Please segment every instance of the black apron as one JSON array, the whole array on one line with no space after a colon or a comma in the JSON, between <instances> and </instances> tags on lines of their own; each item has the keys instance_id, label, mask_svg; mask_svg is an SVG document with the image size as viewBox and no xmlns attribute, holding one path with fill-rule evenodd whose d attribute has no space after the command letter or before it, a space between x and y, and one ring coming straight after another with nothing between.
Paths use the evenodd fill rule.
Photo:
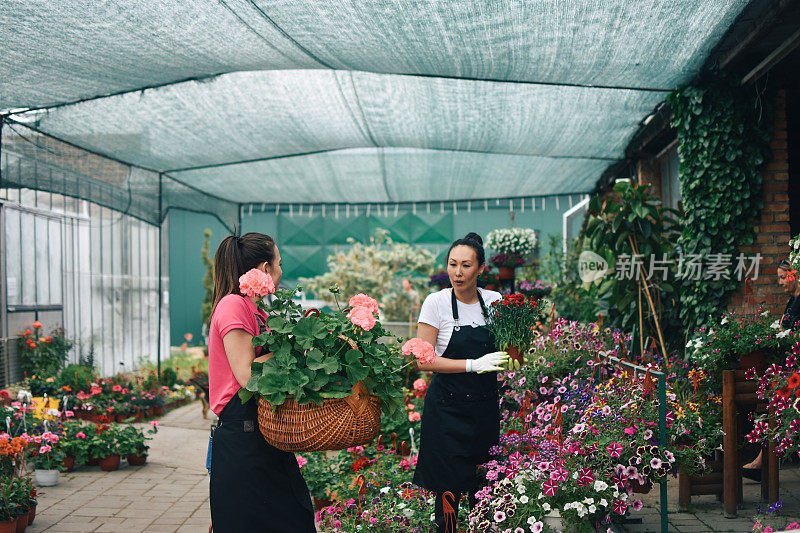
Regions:
<instances>
[{"instance_id":1,"label":"black apron","mask_svg":"<svg viewBox=\"0 0 800 533\"><path fill-rule=\"evenodd\" d=\"M428 389L423 408L420 447L420 451L413 480L416 485L435 492L451 491L455 494L473 492L481 486L477 473L477 466L490 460L489 449L498 444L500 428L497 375L494 371L483 374L471 373L435 374ZM453 292L451 299L455 327L446 349L442 356L453 359L475 359L494 351L493 339L485 326L459 326L456 298ZM487 316L486 308L479 291L478 297L485 320Z\"/></svg>"},{"instance_id":2,"label":"black apron","mask_svg":"<svg viewBox=\"0 0 800 533\"><path fill-rule=\"evenodd\" d=\"M254 397L244 405L237 394L232 397L219 416L219 424L213 435L210 488L210 506L214 533L241 533L245 532L272 533L315 533L314 514L309 492L293 453L279 450L266 442L258 429L257 414L257 402ZM261 319L258 324L263 328Z\"/></svg>"}]
</instances>

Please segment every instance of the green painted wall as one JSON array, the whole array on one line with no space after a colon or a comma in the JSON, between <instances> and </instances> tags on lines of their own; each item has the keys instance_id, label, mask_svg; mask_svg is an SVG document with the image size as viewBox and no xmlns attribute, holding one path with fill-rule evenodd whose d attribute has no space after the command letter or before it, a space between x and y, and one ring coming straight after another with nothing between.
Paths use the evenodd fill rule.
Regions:
<instances>
[{"instance_id":1,"label":"green painted wall","mask_svg":"<svg viewBox=\"0 0 800 533\"><path fill-rule=\"evenodd\" d=\"M202 280L205 272L201 259L201 251L206 227L211 230L210 251L212 259L219 243L229 232L214 216L179 210L170 210L168 225L169 240L170 312L170 337L173 347L184 343L184 333L192 333L194 337L192 344L202 344L200 309L203 297Z\"/></svg>"},{"instance_id":2,"label":"green painted wall","mask_svg":"<svg viewBox=\"0 0 800 533\"><path fill-rule=\"evenodd\" d=\"M493 229L513 226L535 228L544 241L549 234L561 234L562 214L571 207L566 198L560 198L558 207L554 198L536 199L536 211L532 210L531 200L527 200L523 213L518 199L514 205L513 220L508 200L489 203L487 212L482 206L474 206L470 212L462 209L455 213L448 209L444 214L439 208L428 210L418 209L417 213L400 211L396 217L389 209L389 216L367 216L363 211L356 217L352 212L348 218L342 212L337 219L330 209L324 218L317 213L313 216L268 212L245 212L242 221L242 233L254 231L272 235L279 244L283 261L284 276L282 284L292 286L299 277L311 277L327 270L327 256L346 247L348 237L364 240L378 227L389 228L392 240L420 245L433 251L442 265L449 243L473 231L485 237ZM219 242L228 232L217 219L211 216L182 211L171 211L169 224L170 246L170 312L172 345L179 345L184 341L183 334L190 332L200 339L200 311L203 271L200 255L204 229L212 229L211 250L212 256Z\"/></svg>"}]
</instances>

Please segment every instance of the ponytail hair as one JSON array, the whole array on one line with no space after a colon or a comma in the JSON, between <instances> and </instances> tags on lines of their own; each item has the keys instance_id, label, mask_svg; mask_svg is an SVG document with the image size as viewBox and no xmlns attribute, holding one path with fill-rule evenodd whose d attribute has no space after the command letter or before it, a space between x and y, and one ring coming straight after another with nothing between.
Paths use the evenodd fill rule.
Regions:
<instances>
[{"instance_id":1,"label":"ponytail hair","mask_svg":"<svg viewBox=\"0 0 800 533\"><path fill-rule=\"evenodd\" d=\"M275 240L268 235L254 232L250 232L240 236L230 235L223 239L215 253L213 273L214 281L214 287L212 313L221 299L230 294L239 294L239 278L244 274L264 262L272 265L275 255Z\"/></svg>"},{"instance_id":2,"label":"ponytail hair","mask_svg":"<svg viewBox=\"0 0 800 533\"><path fill-rule=\"evenodd\" d=\"M467 246L471 248L475 251L477 260L479 265L484 265L485 261L485 252L482 238L477 234L473 232L470 232L463 238L457 240L452 243L448 251L446 258L446 262L449 262L450 252L457 246Z\"/></svg>"}]
</instances>

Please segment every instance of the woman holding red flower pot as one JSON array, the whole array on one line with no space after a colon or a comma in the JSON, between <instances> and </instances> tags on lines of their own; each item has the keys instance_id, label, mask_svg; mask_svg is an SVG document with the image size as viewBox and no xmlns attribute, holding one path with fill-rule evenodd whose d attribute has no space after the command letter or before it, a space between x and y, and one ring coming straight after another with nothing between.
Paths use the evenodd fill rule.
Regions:
<instances>
[{"instance_id":1,"label":"woman holding red flower pot","mask_svg":"<svg viewBox=\"0 0 800 533\"><path fill-rule=\"evenodd\" d=\"M266 328L266 313L257 308L256 302L274 291L281 278L281 257L272 237L258 233L248 233L241 236L227 236L220 245L214 258L214 296L209 339L209 384L211 409L219 416L219 424L213 433L210 454L210 503L214 533L239 533L245 531L315 533L311 499L294 454L279 450L266 442L259 431L257 420L257 401L242 403L237 392L248 383L251 373L251 363L264 361L272 355L257 353L251 340Z\"/></svg>"},{"instance_id":2,"label":"woman holding red flower pot","mask_svg":"<svg viewBox=\"0 0 800 533\"><path fill-rule=\"evenodd\" d=\"M466 493L472 506L479 484L476 466L489 460L489 449L498 443L500 419L498 401L498 386L496 374L508 360L506 352L495 352L493 340L486 326L488 315L487 306L502 298L499 293L477 288L477 280L484 267L485 255L481 238L473 232L451 244L447 259L447 271L452 287L427 296L421 308L419 322L418 337L434 346L437 356L432 362L419 362L420 370L434 372L423 407L420 452L413 483L436 493L435 521L439 532L457 532L456 516L460 497ZM454 496L444 501L444 495L449 492Z\"/></svg>"}]
</instances>

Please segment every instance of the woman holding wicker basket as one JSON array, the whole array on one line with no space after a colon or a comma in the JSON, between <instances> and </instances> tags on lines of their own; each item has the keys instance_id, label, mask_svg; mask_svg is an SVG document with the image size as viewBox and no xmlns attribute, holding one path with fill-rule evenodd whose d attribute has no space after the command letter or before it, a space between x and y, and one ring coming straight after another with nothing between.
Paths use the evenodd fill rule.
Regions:
<instances>
[{"instance_id":1,"label":"woman holding wicker basket","mask_svg":"<svg viewBox=\"0 0 800 533\"><path fill-rule=\"evenodd\" d=\"M435 375L428 389L422 416L420 452L414 476L414 483L436 493L435 508L435 522L439 532L452 533L458 531L456 521L459 499L466 493L471 507L474 503L474 494L479 488L476 466L489 460L489 449L498 443L500 426L497 373L508 360L507 353L494 351L494 343L486 327L488 306L502 297L499 293L477 288L477 280L484 267L485 255L482 240L478 235L471 233L452 244L447 257L447 271L453 288L440 291L427 296L420 310L418 337L434 346L438 356L432 362L419 364L419 369L433 371Z\"/></svg>"},{"instance_id":2,"label":"woman holding wicker basket","mask_svg":"<svg viewBox=\"0 0 800 533\"><path fill-rule=\"evenodd\" d=\"M285 533L315 533L313 509L308 490L294 454L279 450L266 442L257 428L257 401L241 402L238 392L250 379L252 361L262 362L272 355L258 353L251 340L266 328L267 314L255 304L263 295L273 292L282 275L280 254L273 239L259 232L225 237L219 247L214 258L214 295L209 340L209 383L211 408L220 420L212 435L210 474L210 503L214 533L240 533L246 531Z\"/></svg>"}]
</instances>

